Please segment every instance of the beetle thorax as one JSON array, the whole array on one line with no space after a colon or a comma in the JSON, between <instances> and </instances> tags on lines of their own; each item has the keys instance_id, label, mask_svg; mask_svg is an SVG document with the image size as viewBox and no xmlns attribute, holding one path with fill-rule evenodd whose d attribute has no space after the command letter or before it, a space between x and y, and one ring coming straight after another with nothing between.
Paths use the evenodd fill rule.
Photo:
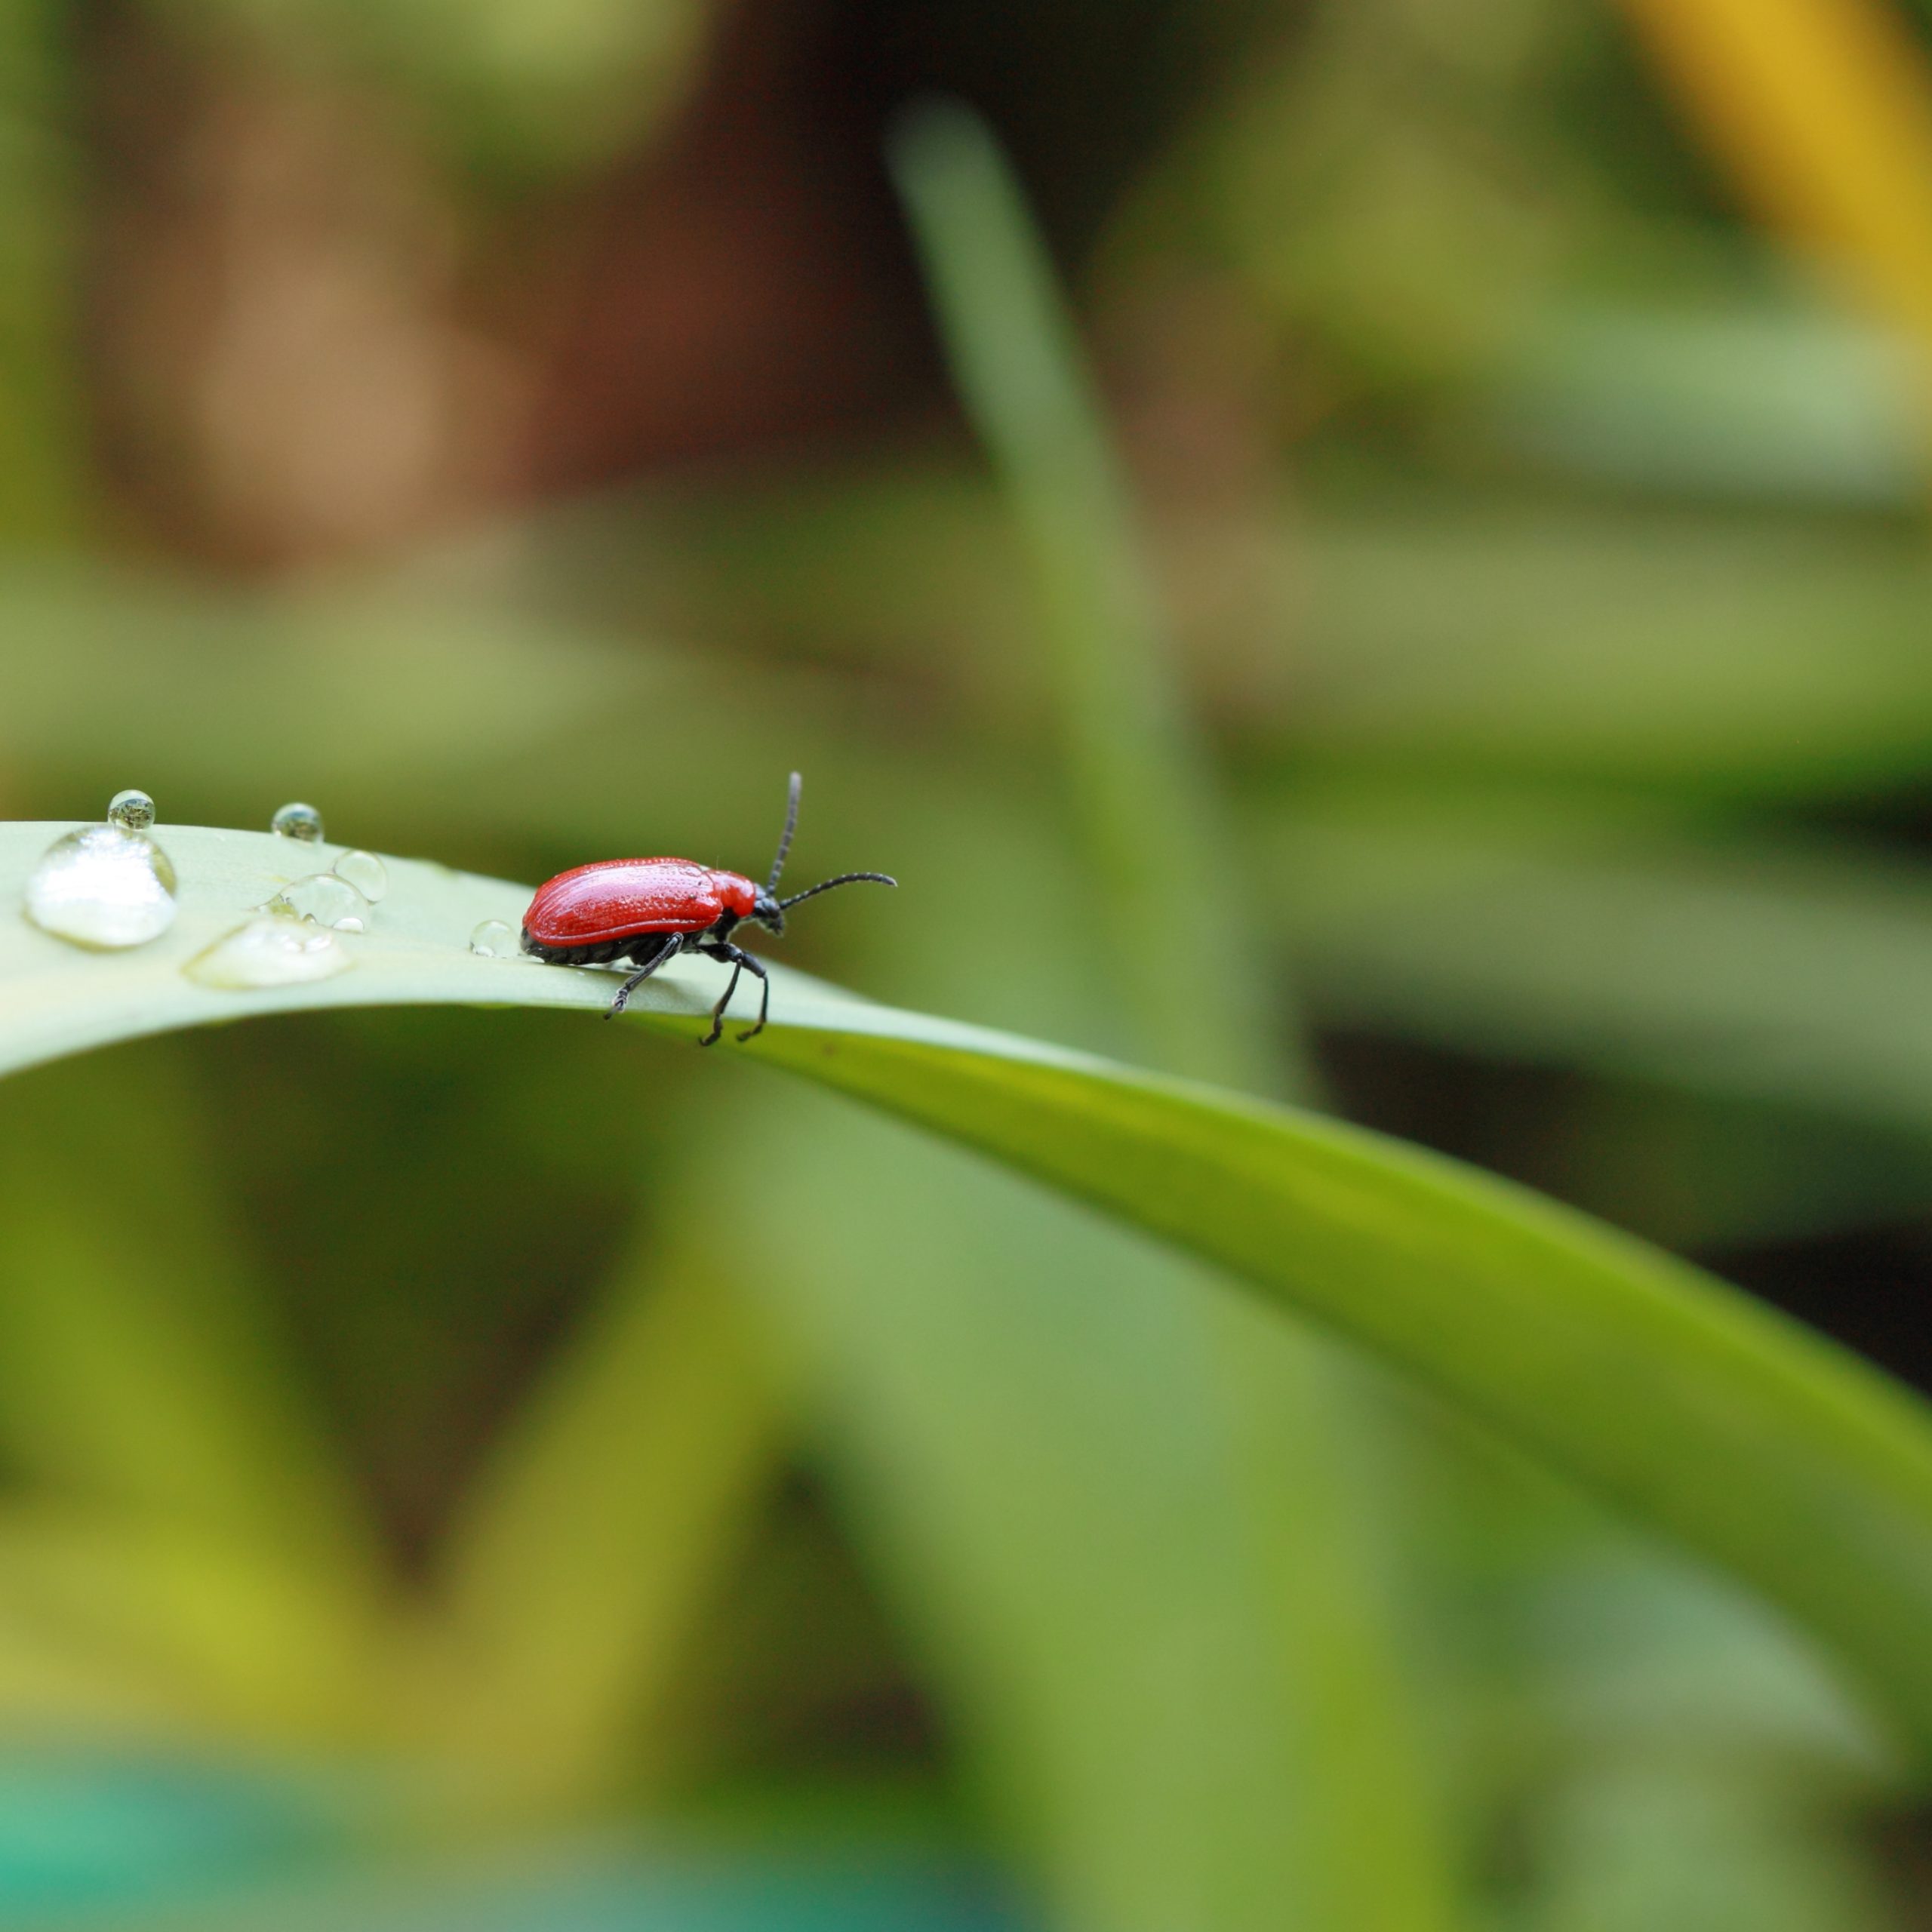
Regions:
<instances>
[{"instance_id":1,"label":"beetle thorax","mask_svg":"<svg viewBox=\"0 0 1932 1932\"><path fill-rule=\"evenodd\" d=\"M713 888L722 906L737 920L752 918L757 912L760 890L751 880L737 873L722 870L713 870L711 875Z\"/></svg>"}]
</instances>

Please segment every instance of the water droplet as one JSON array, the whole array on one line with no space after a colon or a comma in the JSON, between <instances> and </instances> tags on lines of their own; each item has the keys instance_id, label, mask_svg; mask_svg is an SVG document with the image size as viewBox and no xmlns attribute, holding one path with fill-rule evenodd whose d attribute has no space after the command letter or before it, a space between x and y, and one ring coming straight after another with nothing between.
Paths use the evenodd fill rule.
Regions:
<instances>
[{"instance_id":1,"label":"water droplet","mask_svg":"<svg viewBox=\"0 0 1932 1932\"><path fill-rule=\"evenodd\" d=\"M340 855L332 869L336 875L348 881L365 900L373 904L383 898L388 887L388 875L382 861L372 853L355 849Z\"/></svg>"},{"instance_id":2,"label":"water droplet","mask_svg":"<svg viewBox=\"0 0 1932 1932\"><path fill-rule=\"evenodd\" d=\"M138 789L129 789L118 792L110 801L106 814L109 823L123 830L131 832L144 832L154 824L156 814L152 797Z\"/></svg>"},{"instance_id":3,"label":"water droplet","mask_svg":"<svg viewBox=\"0 0 1932 1932\"><path fill-rule=\"evenodd\" d=\"M257 917L219 940L186 964L182 971L202 985L225 990L248 990L326 980L349 969L354 959L334 932L302 919L278 915Z\"/></svg>"},{"instance_id":4,"label":"water droplet","mask_svg":"<svg viewBox=\"0 0 1932 1932\"><path fill-rule=\"evenodd\" d=\"M273 833L305 842L319 842L325 838L323 820L315 807L296 801L283 805L273 814L269 828Z\"/></svg>"},{"instance_id":5,"label":"water droplet","mask_svg":"<svg viewBox=\"0 0 1932 1932\"><path fill-rule=\"evenodd\" d=\"M518 937L515 930L504 921L494 918L484 921L475 927L470 937L469 949L473 954L486 958L507 958L518 957L521 950Z\"/></svg>"},{"instance_id":6,"label":"water droplet","mask_svg":"<svg viewBox=\"0 0 1932 1932\"><path fill-rule=\"evenodd\" d=\"M323 927L358 932L365 929L365 916L369 909L367 901L351 883L331 872L312 875L294 881L273 897L262 909L269 913L310 921Z\"/></svg>"},{"instance_id":7,"label":"water droplet","mask_svg":"<svg viewBox=\"0 0 1932 1932\"><path fill-rule=\"evenodd\" d=\"M106 824L82 828L56 841L36 865L26 884L26 909L28 918L44 930L80 945L97 949L121 949L146 943L166 931L177 915L176 874L165 853L146 836Z\"/></svg>"}]
</instances>

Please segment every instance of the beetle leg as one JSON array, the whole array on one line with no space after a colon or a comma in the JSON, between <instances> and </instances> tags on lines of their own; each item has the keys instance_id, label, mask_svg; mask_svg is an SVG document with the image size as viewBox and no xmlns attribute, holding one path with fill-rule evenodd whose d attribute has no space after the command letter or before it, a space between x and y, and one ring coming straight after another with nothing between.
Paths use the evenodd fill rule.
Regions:
<instances>
[{"instance_id":1,"label":"beetle leg","mask_svg":"<svg viewBox=\"0 0 1932 1932\"><path fill-rule=\"evenodd\" d=\"M768 1011L770 980L763 964L755 957L727 941L716 941L700 945L697 949L704 955L733 965L733 974L721 998L713 1009L712 1029L700 1044L709 1045L715 1042L721 1032L724 1014L743 971L750 971L761 982L761 996L759 1018L749 1030L737 1036L741 1042L755 1037L764 1027Z\"/></svg>"},{"instance_id":2,"label":"beetle leg","mask_svg":"<svg viewBox=\"0 0 1932 1932\"><path fill-rule=\"evenodd\" d=\"M608 1019L617 1017L624 1011L632 991L676 955L681 947L684 937L677 934L662 935L663 942L657 952L642 964L627 977L615 995L605 1016ZM638 955L633 951L633 960Z\"/></svg>"},{"instance_id":3,"label":"beetle leg","mask_svg":"<svg viewBox=\"0 0 1932 1932\"><path fill-rule=\"evenodd\" d=\"M761 1002L758 1018L752 1027L737 1036L740 1043L750 1041L764 1029L768 1016L770 989L769 977L761 963L748 952L742 955L744 965L756 975L761 983Z\"/></svg>"},{"instance_id":4,"label":"beetle leg","mask_svg":"<svg viewBox=\"0 0 1932 1932\"><path fill-rule=\"evenodd\" d=\"M721 1033L724 1014L734 995L743 970L743 958L733 959L733 973L724 992L712 1009L709 1030L700 1042L700 1045L707 1047L715 1043ZM712 956L722 959L731 956L721 949L714 951L706 949Z\"/></svg>"}]
</instances>

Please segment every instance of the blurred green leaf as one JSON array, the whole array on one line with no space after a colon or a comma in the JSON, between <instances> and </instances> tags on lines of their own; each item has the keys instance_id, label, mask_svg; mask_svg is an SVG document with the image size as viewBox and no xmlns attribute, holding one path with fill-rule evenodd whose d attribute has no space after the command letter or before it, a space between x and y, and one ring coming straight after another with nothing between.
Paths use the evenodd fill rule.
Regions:
<instances>
[{"instance_id":1,"label":"blurred green leaf","mask_svg":"<svg viewBox=\"0 0 1932 1932\"><path fill-rule=\"evenodd\" d=\"M1494 356L1565 245L1577 248L1604 220L1589 170L1572 144L1552 139L1545 106L1523 83L1558 64L1571 19L1561 8L1520 6L1462 9L1454 19L1385 0L1297 14L1263 8L1244 57L1228 62L1226 85L1207 103L1194 103L1186 133L1161 156L1115 229L1112 252L1121 276L1195 275L1231 282L1285 342L1279 385L1282 441L1304 429L1309 404L1400 398L1420 415L1414 391L1478 369Z\"/></svg>"},{"instance_id":2,"label":"blurred green leaf","mask_svg":"<svg viewBox=\"0 0 1932 1932\"><path fill-rule=\"evenodd\" d=\"M737 1294L697 1242L685 1260L645 1250L634 1254L501 1444L442 1556L442 1595L452 1626L451 1740L472 1761L540 1802L580 1795L611 1777L639 1724L660 1705L693 1630L771 1482L787 1429L773 1376Z\"/></svg>"},{"instance_id":3,"label":"blurred green leaf","mask_svg":"<svg viewBox=\"0 0 1932 1932\"><path fill-rule=\"evenodd\" d=\"M1144 1054L1155 1063L1240 1086L1290 1054L1243 930L1244 912L1214 867L1226 847L1205 755L1171 674L1161 620L1128 502L1048 260L1010 171L981 120L956 103L925 105L902 116L894 141L895 165L961 392L994 459L1026 543L1038 589L1043 657L1066 752L1069 789L1095 879L1093 912L1109 936L1108 964ZM1212 927L1220 931L1232 959L1219 1005L1174 997L1171 936Z\"/></svg>"},{"instance_id":4,"label":"blurred green leaf","mask_svg":"<svg viewBox=\"0 0 1932 1932\"><path fill-rule=\"evenodd\" d=\"M1922 439L1913 420L1915 354L1909 342L1807 305L1763 302L1671 309L1564 304L1530 323L1454 433L1489 441L1559 472L1656 493L1675 491L1743 503L1912 509L1922 493Z\"/></svg>"},{"instance_id":5,"label":"blurred green leaf","mask_svg":"<svg viewBox=\"0 0 1932 1932\"><path fill-rule=\"evenodd\" d=\"M174 1747L359 1751L412 1737L413 1701L397 1696L405 1651L395 1642L397 1630L355 1577L335 1577L291 1561L260 1537L248 1540L140 1512L85 1507L46 1493L0 1513L0 1711L11 1734L95 1741L103 1750Z\"/></svg>"},{"instance_id":6,"label":"blurred green leaf","mask_svg":"<svg viewBox=\"0 0 1932 1932\"><path fill-rule=\"evenodd\" d=\"M1587 829L1553 815L1541 828L1436 811L1426 823L1405 811L1331 810L1312 804L1261 830L1284 924L1324 1019L1491 1052L1646 1078L1715 1096L1804 1106L1924 1136L1932 1126L1932 1036L1921 990L1932 970L1932 880L1918 866L1856 848L1713 837L1666 843L1644 829Z\"/></svg>"},{"instance_id":7,"label":"blurred green leaf","mask_svg":"<svg viewBox=\"0 0 1932 1932\"><path fill-rule=\"evenodd\" d=\"M179 1528L217 1532L307 1566L339 1590L368 1589L376 1574L369 1531L332 1461L285 1352L263 1321L260 1303L215 1205L206 1148L191 1094L150 1054L138 1065L93 1062L57 1084L35 1081L8 1090L0 1107L0 1438L17 1467L77 1501L143 1511Z\"/></svg>"},{"instance_id":8,"label":"blurred green leaf","mask_svg":"<svg viewBox=\"0 0 1932 1932\"><path fill-rule=\"evenodd\" d=\"M1677 789L1691 795L1856 792L1921 771L1932 748L1932 667L1923 648L1924 614L1932 580L1918 538L1901 533L1842 532L1771 521L1730 526L1477 505L1460 509L1350 510L1315 519L1287 535L1284 563L1299 563L1300 651L1299 688L1281 734L1303 761L1380 769L1410 783L1475 773Z\"/></svg>"},{"instance_id":9,"label":"blurred green leaf","mask_svg":"<svg viewBox=\"0 0 1932 1932\"><path fill-rule=\"evenodd\" d=\"M1187 544L1152 525L1145 541L1177 607L1211 605L1231 561L1248 577L1235 637L1181 627L1192 694L1253 785L1312 771L1421 784L1482 779L1721 803L1737 798L1868 798L1878 787L1914 782L1932 754L1932 675L1921 641L1932 579L1920 535L1907 525L1524 500L1509 490L1426 488L1384 478L1378 483L1310 485L1288 509L1267 512L1236 549ZM1026 558L983 492L924 457L841 472L806 469L754 495L617 499L538 526L494 570L480 558L445 582L497 601L480 618L487 636L507 632L503 602L562 647L627 631L717 637L783 670L788 709L809 690L841 693L845 742L889 757L897 720L888 713L874 742L860 700L832 668L888 671L915 695L936 686L984 746L1035 745L1041 728L1098 734L1100 716L1064 725L1055 706L1063 679L1014 589ZM1123 595L1095 549L1109 530L1063 500L1074 485L1055 467L1032 486L1051 511L1027 543L1063 543L1053 598L1084 592L1088 608L1053 618L1076 644ZM1685 408L1665 399L1656 408L1681 428Z\"/></svg>"}]
</instances>

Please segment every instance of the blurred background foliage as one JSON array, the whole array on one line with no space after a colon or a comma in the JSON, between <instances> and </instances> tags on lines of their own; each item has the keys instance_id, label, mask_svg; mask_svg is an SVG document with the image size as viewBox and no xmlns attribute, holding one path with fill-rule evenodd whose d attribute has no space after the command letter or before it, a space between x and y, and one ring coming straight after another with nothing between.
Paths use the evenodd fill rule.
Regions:
<instances>
[{"instance_id":1,"label":"blurred background foliage","mask_svg":"<svg viewBox=\"0 0 1932 1932\"><path fill-rule=\"evenodd\" d=\"M1694 1255L1932 1389L1932 842L1925 365L1932 331L1932 18L1900 0L1161 0L966 6L952 0L9 0L0 10L0 812L75 818L139 783L172 820L251 825L308 796L337 836L517 878L638 849L761 864L789 768L809 777L801 864L884 866L907 886L801 926L786 955L878 995L1303 1097L1513 1174ZM1478 1432L1054 1202L823 1098L560 1018L417 1012L258 1023L42 1069L0 1089L0 1910L20 1926L552 1928L1481 1927L1576 1932L1907 1927L1932 1915L1932 1821L1884 1731L1766 1613L1614 1524ZM968 101L1011 155L1016 190L963 122L908 103Z\"/></svg>"}]
</instances>

